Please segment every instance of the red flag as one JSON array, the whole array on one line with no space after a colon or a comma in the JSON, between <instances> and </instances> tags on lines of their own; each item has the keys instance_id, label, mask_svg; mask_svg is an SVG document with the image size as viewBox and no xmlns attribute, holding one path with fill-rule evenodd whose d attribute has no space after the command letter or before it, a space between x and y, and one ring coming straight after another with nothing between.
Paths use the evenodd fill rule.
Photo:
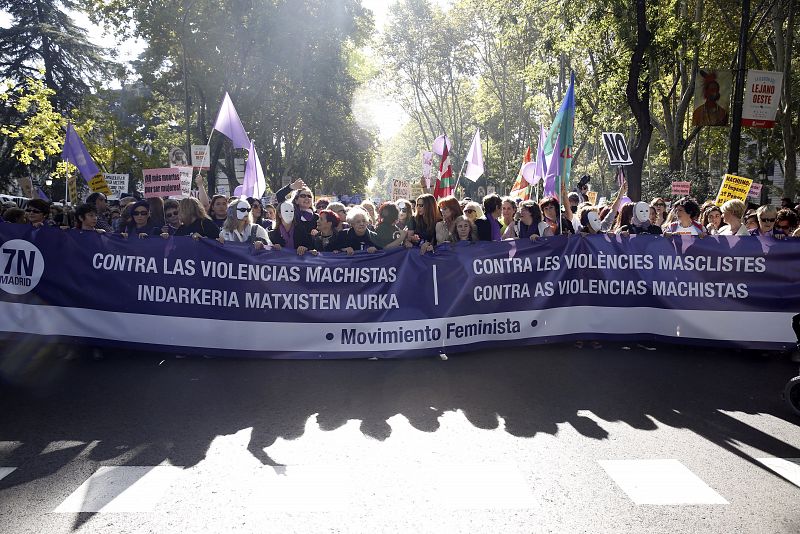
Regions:
<instances>
[{"instance_id":1,"label":"red flag","mask_svg":"<svg viewBox=\"0 0 800 534\"><path fill-rule=\"evenodd\" d=\"M439 171L439 175L436 181L433 195L437 199L445 197L453 194L454 185L452 178L452 169L449 157L449 152L445 141Z\"/></svg>"},{"instance_id":2,"label":"red flag","mask_svg":"<svg viewBox=\"0 0 800 534\"><path fill-rule=\"evenodd\" d=\"M522 170L521 168L517 178L511 189L510 196L513 198L520 198L523 200L529 200L531 197L531 192L532 188L522 176ZM522 166L531 161L531 150L528 146L524 156Z\"/></svg>"}]
</instances>

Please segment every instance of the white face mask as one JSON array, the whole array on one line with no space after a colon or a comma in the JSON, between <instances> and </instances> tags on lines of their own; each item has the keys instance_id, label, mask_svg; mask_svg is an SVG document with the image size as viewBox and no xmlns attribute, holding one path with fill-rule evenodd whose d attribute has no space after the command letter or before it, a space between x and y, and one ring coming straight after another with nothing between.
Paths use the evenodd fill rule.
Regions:
<instances>
[{"instance_id":1,"label":"white face mask","mask_svg":"<svg viewBox=\"0 0 800 534\"><path fill-rule=\"evenodd\" d=\"M240 200L236 206L236 215L238 220L244 220L248 215L250 211L242 211L251 209L250 204L246 201Z\"/></svg>"},{"instance_id":2,"label":"white face mask","mask_svg":"<svg viewBox=\"0 0 800 534\"><path fill-rule=\"evenodd\" d=\"M637 202L634 207L633 220L634 224L639 225L649 221L650 208L648 204L644 202Z\"/></svg>"},{"instance_id":3,"label":"white face mask","mask_svg":"<svg viewBox=\"0 0 800 534\"><path fill-rule=\"evenodd\" d=\"M601 222L599 216L597 212L592 211L587 214L587 218L589 225L595 232L599 232L601 228Z\"/></svg>"},{"instance_id":4,"label":"white face mask","mask_svg":"<svg viewBox=\"0 0 800 534\"><path fill-rule=\"evenodd\" d=\"M280 213L282 221L286 223L291 223L294 219L295 209L293 204L289 202L283 202L280 206Z\"/></svg>"}]
</instances>

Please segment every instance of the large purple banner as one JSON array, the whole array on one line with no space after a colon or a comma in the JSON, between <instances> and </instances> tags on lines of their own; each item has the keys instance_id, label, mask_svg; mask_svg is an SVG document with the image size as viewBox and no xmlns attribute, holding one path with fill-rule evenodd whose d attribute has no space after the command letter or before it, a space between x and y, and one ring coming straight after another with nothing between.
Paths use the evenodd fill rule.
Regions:
<instances>
[{"instance_id":1,"label":"large purple banner","mask_svg":"<svg viewBox=\"0 0 800 534\"><path fill-rule=\"evenodd\" d=\"M790 325L792 315L800 311L800 241L749 237L668 238L648 236L579 236L444 246L422 257L417 249L299 257L290 251L255 251L247 245L186 238L133 239L4 223L0 227L0 330L10 337L26 333L53 339L76 338L119 345L253 357L334 358L375 356L394 357L464 351L489 346L533 344L584 339L657 340L757 348L789 348L795 341Z\"/></svg>"}]
</instances>

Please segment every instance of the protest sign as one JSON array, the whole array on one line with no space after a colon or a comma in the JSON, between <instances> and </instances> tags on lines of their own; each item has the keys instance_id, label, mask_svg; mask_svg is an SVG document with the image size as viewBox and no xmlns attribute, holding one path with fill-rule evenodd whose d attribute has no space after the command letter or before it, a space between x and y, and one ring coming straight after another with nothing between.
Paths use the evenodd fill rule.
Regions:
<instances>
[{"instance_id":1,"label":"protest sign","mask_svg":"<svg viewBox=\"0 0 800 534\"><path fill-rule=\"evenodd\" d=\"M200 170L208 170L210 165L210 161L208 153L208 147L205 145L192 145L192 166Z\"/></svg>"},{"instance_id":2,"label":"protest sign","mask_svg":"<svg viewBox=\"0 0 800 534\"><path fill-rule=\"evenodd\" d=\"M409 199L411 194L411 189L410 182L405 180L397 179L392 179L392 192L391 197L392 201L396 201L399 199Z\"/></svg>"},{"instance_id":3,"label":"protest sign","mask_svg":"<svg viewBox=\"0 0 800 534\"><path fill-rule=\"evenodd\" d=\"M430 186L431 177L433 165L433 151L424 151L422 154L422 176L425 182L425 187L429 188Z\"/></svg>"},{"instance_id":4,"label":"protest sign","mask_svg":"<svg viewBox=\"0 0 800 534\"><path fill-rule=\"evenodd\" d=\"M602 136L605 147L611 166L625 166L633 164L631 155L627 147L625 136L621 133L607 132L603 132Z\"/></svg>"},{"instance_id":5,"label":"protest sign","mask_svg":"<svg viewBox=\"0 0 800 534\"><path fill-rule=\"evenodd\" d=\"M687 181L677 181L671 183L671 194L677 196L688 196L690 193L690 189L691 183Z\"/></svg>"},{"instance_id":6,"label":"protest sign","mask_svg":"<svg viewBox=\"0 0 800 534\"><path fill-rule=\"evenodd\" d=\"M170 167L178 167L190 165L188 159L186 152L182 148L178 147L172 147L169 152L169 163Z\"/></svg>"},{"instance_id":7,"label":"protest sign","mask_svg":"<svg viewBox=\"0 0 800 534\"><path fill-rule=\"evenodd\" d=\"M26 176L18 179L19 186L22 191L22 196L29 199L35 198L35 192L31 176Z\"/></svg>"},{"instance_id":8,"label":"protest sign","mask_svg":"<svg viewBox=\"0 0 800 534\"><path fill-rule=\"evenodd\" d=\"M588 200L592 205L596 205L598 193L595 191L588 191L587 194Z\"/></svg>"},{"instance_id":9,"label":"protest sign","mask_svg":"<svg viewBox=\"0 0 800 534\"><path fill-rule=\"evenodd\" d=\"M88 183L89 187L92 192L97 192L102 193L107 196L111 194L111 191L107 183L103 174L98 174L91 179L90 179Z\"/></svg>"},{"instance_id":10,"label":"protest sign","mask_svg":"<svg viewBox=\"0 0 800 534\"><path fill-rule=\"evenodd\" d=\"M760 183L753 182L748 193L748 198L756 199L760 199L762 188L762 184Z\"/></svg>"},{"instance_id":11,"label":"protest sign","mask_svg":"<svg viewBox=\"0 0 800 534\"><path fill-rule=\"evenodd\" d=\"M746 88L746 92L743 104L741 125L744 127L771 128L775 126L775 119L781 96L783 73L757 70L749 70Z\"/></svg>"},{"instance_id":12,"label":"protest sign","mask_svg":"<svg viewBox=\"0 0 800 534\"><path fill-rule=\"evenodd\" d=\"M27 262L13 262L6 277L0 277L0 309L5 333L90 339L123 346L248 357L316 358L396 357L586 339L670 341L685 344L762 348L794 347L791 317L800 310L796 280L800 279L800 240L787 240L776 247L770 237L720 236L713 238L590 235L580 239L558 237L439 246L435 256L401 248L370 254L358 251L354 257L330 253L300 257L292 250L254 252L248 244L196 242L190 238L128 240L42 228L33 239L25 225L0 225L0 243L4 254L25 254Z\"/></svg>"},{"instance_id":13,"label":"protest sign","mask_svg":"<svg viewBox=\"0 0 800 534\"><path fill-rule=\"evenodd\" d=\"M720 206L725 202L734 198L745 202L752 185L753 180L746 178L729 174L725 174L717 196L715 202L716 206Z\"/></svg>"},{"instance_id":14,"label":"protest sign","mask_svg":"<svg viewBox=\"0 0 800 534\"><path fill-rule=\"evenodd\" d=\"M128 192L129 184L129 174L104 173L105 180L108 187L111 192L108 196L109 199L116 200L120 198L120 194Z\"/></svg>"},{"instance_id":15,"label":"protest sign","mask_svg":"<svg viewBox=\"0 0 800 534\"><path fill-rule=\"evenodd\" d=\"M77 184L76 177L74 173L70 173L67 177L67 189L68 197L67 201L73 204L73 205L77 205L79 202L77 190Z\"/></svg>"},{"instance_id":16,"label":"protest sign","mask_svg":"<svg viewBox=\"0 0 800 534\"><path fill-rule=\"evenodd\" d=\"M161 169L147 169L143 170L144 186L144 198L159 197L167 197L181 193L181 174L179 168L163 168Z\"/></svg>"},{"instance_id":17,"label":"protest sign","mask_svg":"<svg viewBox=\"0 0 800 534\"><path fill-rule=\"evenodd\" d=\"M193 173L193 167L187 166L185 167L174 167L179 171L181 187L180 193L171 195L170 198L175 199L188 198L191 194L191 189Z\"/></svg>"}]
</instances>

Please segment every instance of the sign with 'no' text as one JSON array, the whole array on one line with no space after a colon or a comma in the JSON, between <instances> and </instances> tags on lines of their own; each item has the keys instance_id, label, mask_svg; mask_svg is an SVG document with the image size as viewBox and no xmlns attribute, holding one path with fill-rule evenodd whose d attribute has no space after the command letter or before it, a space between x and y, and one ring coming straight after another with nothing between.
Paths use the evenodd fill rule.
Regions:
<instances>
[{"instance_id":1,"label":"sign with 'no' text","mask_svg":"<svg viewBox=\"0 0 800 534\"><path fill-rule=\"evenodd\" d=\"M631 155L628 149L624 135L620 133L604 132L602 136L605 148L612 166L619 166L632 165L633 163Z\"/></svg>"}]
</instances>

